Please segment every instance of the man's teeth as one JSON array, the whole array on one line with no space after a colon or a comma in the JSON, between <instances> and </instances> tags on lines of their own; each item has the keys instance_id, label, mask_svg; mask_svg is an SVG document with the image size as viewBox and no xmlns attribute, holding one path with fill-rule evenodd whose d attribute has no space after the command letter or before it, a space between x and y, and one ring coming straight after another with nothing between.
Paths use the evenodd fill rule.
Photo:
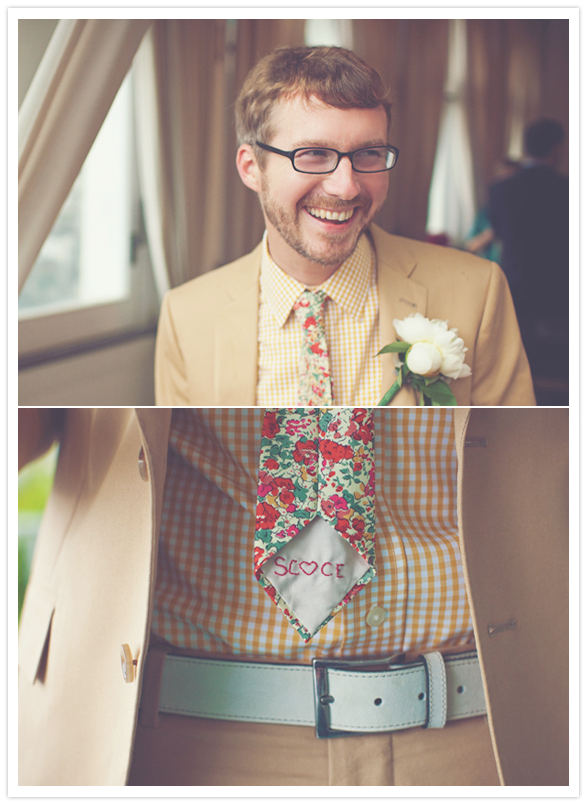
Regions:
<instances>
[{"instance_id":1,"label":"man's teeth","mask_svg":"<svg viewBox=\"0 0 587 805\"><path fill-rule=\"evenodd\" d=\"M354 209L351 209L337 212L333 211L315 208L307 208L309 213L315 217L323 219L336 220L343 222L349 219L353 216Z\"/></svg>"}]
</instances>

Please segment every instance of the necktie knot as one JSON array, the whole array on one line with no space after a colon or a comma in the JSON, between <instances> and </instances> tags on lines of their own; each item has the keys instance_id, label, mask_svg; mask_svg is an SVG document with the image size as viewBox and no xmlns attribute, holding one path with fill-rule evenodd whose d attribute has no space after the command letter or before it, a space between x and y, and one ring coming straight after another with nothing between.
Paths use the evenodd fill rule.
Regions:
<instances>
[{"instance_id":1,"label":"necktie knot","mask_svg":"<svg viewBox=\"0 0 587 805\"><path fill-rule=\"evenodd\" d=\"M297 320L306 328L316 326L318 322L323 319L324 306L327 299L326 293L322 290L313 291L305 289L295 303L293 307Z\"/></svg>"}]
</instances>

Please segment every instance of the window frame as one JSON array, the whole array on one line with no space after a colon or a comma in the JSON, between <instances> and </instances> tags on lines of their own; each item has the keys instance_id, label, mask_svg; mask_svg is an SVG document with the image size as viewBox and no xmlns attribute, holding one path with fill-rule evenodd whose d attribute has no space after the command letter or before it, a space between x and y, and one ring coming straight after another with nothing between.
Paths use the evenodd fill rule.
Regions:
<instances>
[{"instance_id":1,"label":"window frame","mask_svg":"<svg viewBox=\"0 0 587 805\"><path fill-rule=\"evenodd\" d=\"M160 304L147 245L141 206L135 142L135 121L132 112L134 91L131 67L129 102L131 107L130 122L129 170L130 174L130 210L128 236L129 264L129 282L127 295L122 299L91 304L69 301L39 308L20 310L18 316L18 351L20 368L45 363L60 357L84 351L91 347L150 332L155 332Z\"/></svg>"}]
</instances>

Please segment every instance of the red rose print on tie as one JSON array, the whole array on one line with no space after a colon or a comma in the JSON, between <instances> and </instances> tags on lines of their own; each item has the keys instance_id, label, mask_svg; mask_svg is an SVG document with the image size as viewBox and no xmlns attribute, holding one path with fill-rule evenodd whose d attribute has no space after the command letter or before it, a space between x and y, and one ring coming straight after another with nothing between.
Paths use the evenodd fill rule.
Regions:
<instances>
[{"instance_id":1,"label":"red rose print on tie","mask_svg":"<svg viewBox=\"0 0 587 805\"><path fill-rule=\"evenodd\" d=\"M259 474L259 484L258 491L259 497L265 497L269 495L276 496L278 492L278 488L271 474L262 470Z\"/></svg>"},{"instance_id":2,"label":"red rose print on tie","mask_svg":"<svg viewBox=\"0 0 587 805\"><path fill-rule=\"evenodd\" d=\"M367 410L343 408L333 413L327 408L292 408L266 411L259 467L256 544L254 573L256 578L305 641L309 641L317 628L321 628L376 574L373 495L375 475L373 457L373 421ZM329 611L324 607L324 619L317 627L311 616L309 625L301 623L283 599L280 586L275 587L262 569L271 559L275 578L284 577L284 583L299 589L300 583L326 585L336 588L339 580L348 578L344 563L300 550L297 556L288 549L287 559L279 553L284 546L296 541L302 531L318 515L337 531L368 564L364 572L353 568L348 575L349 584L354 584L340 602ZM315 385L311 375L305 380L308 387ZM317 396L323 391L317 384L315 392Z\"/></svg>"},{"instance_id":3,"label":"red rose print on tie","mask_svg":"<svg viewBox=\"0 0 587 805\"><path fill-rule=\"evenodd\" d=\"M348 503L344 497L338 495L334 495L330 498L334 504L336 509L341 510L347 511L349 507L348 508Z\"/></svg>"},{"instance_id":4,"label":"red rose print on tie","mask_svg":"<svg viewBox=\"0 0 587 805\"><path fill-rule=\"evenodd\" d=\"M256 515L257 528L262 529L272 529L275 525L279 517L279 511L266 502L260 502L257 504Z\"/></svg>"},{"instance_id":5,"label":"red rose print on tie","mask_svg":"<svg viewBox=\"0 0 587 805\"><path fill-rule=\"evenodd\" d=\"M336 462L341 461L345 459L349 459L353 457L353 449L348 445L342 445L328 439L321 439L319 445L321 454L325 459Z\"/></svg>"},{"instance_id":6,"label":"red rose print on tie","mask_svg":"<svg viewBox=\"0 0 587 805\"><path fill-rule=\"evenodd\" d=\"M368 481L365 486L364 493L367 496L373 496L375 491L375 473L373 465L369 471Z\"/></svg>"},{"instance_id":7,"label":"red rose print on tie","mask_svg":"<svg viewBox=\"0 0 587 805\"><path fill-rule=\"evenodd\" d=\"M307 419L298 420L300 421L295 420L287 422L285 429L286 434L290 436L294 436L304 430L307 426Z\"/></svg>"},{"instance_id":8,"label":"red rose print on tie","mask_svg":"<svg viewBox=\"0 0 587 805\"><path fill-rule=\"evenodd\" d=\"M335 511L335 506L333 501L329 499L320 501L321 508L324 513L327 517L331 517Z\"/></svg>"},{"instance_id":9,"label":"red rose print on tie","mask_svg":"<svg viewBox=\"0 0 587 805\"><path fill-rule=\"evenodd\" d=\"M254 563L255 565L260 561L265 558L267 553L265 547L255 546L254 549Z\"/></svg>"},{"instance_id":10,"label":"red rose print on tie","mask_svg":"<svg viewBox=\"0 0 587 805\"><path fill-rule=\"evenodd\" d=\"M279 431L279 425L277 421L277 412L267 411L264 418L263 424L262 435L268 438L274 438Z\"/></svg>"},{"instance_id":11,"label":"red rose print on tie","mask_svg":"<svg viewBox=\"0 0 587 805\"><path fill-rule=\"evenodd\" d=\"M281 504L289 509L290 506L291 510L295 510L295 506L291 507L295 499L293 492L287 489L281 491L279 496L279 500Z\"/></svg>"},{"instance_id":12,"label":"red rose print on tie","mask_svg":"<svg viewBox=\"0 0 587 805\"><path fill-rule=\"evenodd\" d=\"M372 421L366 411L361 409L354 409L345 435L353 438L354 440L359 441L366 445L372 443L373 435Z\"/></svg>"},{"instance_id":13,"label":"red rose print on tie","mask_svg":"<svg viewBox=\"0 0 587 805\"><path fill-rule=\"evenodd\" d=\"M292 491L295 487L291 478L282 477L278 476L273 479L275 484L279 489Z\"/></svg>"},{"instance_id":14,"label":"red rose print on tie","mask_svg":"<svg viewBox=\"0 0 587 805\"><path fill-rule=\"evenodd\" d=\"M302 463L308 466L314 465L316 458L316 445L314 441L310 440L304 441L298 439L292 454L293 458L296 463Z\"/></svg>"}]
</instances>

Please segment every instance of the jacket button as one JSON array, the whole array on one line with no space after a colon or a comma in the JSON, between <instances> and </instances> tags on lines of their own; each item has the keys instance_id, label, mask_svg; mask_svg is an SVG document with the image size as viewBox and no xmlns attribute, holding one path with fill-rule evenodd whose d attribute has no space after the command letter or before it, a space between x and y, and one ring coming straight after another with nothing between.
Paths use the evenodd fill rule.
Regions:
<instances>
[{"instance_id":1,"label":"jacket button","mask_svg":"<svg viewBox=\"0 0 587 805\"><path fill-rule=\"evenodd\" d=\"M143 447L141 446L139 453L138 464L140 476L143 481L148 481L149 478L147 464Z\"/></svg>"},{"instance_id":2,"label":"jacket button","mask_svg":"<svg viewBox=\"0 0 587 805\"><path fill-rule=\"evenodd\" d=\"M132 653L128 644L122 644L120 657L121 663L121 667L124 680L127 683L133 683L135 676L135 666L133 660Z\"/></svg>"},{"instance_id":3,"label":"jacket button","mask_svg":"<svg viewBox=\"0 0 587 805\"><path fill-rule=\"evenodd\" d=\"M387 614L386 610L378 606L376 606L371 609L367 615L366 620L367 624L371 627L377 627L381 625L387 618Z\"/></svg>"}]
</instances>

